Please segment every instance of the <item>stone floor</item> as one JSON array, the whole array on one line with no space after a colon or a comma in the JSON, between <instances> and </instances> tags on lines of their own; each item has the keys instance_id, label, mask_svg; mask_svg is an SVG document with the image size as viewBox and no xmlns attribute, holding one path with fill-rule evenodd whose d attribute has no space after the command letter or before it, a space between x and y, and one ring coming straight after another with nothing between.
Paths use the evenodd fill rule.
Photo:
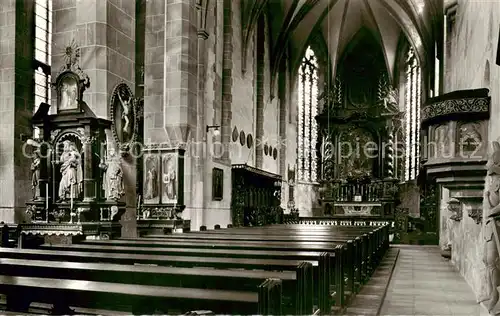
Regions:
<instances>
[{"instance_id":1,"label":"stone floor","mask_svg":"<svg viewBox=\"0 0 500 316\"><path fill-rule=\"evenodd\" d=\"M488 312L475 301L475 297L470 287L453 267L449 261L441 257L439 248L435 246L400 246L393 245L400 249L399 256L379 315L434 315L487 316Z\"/></svg>"}]
</instances>

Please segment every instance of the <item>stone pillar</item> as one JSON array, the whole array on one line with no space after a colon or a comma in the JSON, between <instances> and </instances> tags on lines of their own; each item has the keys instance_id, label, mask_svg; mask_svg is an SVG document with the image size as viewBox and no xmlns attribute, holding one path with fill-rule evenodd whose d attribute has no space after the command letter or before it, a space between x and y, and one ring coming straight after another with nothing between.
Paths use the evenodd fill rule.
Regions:
<instances>
[{"instance_id":1,"label":"stone pillar","mask_svg":"<svg viewBox=\"0 0 500 316\"><path fill-rule=\"evenodd\" d=\"M0 7L0 29L2 35L0 39L0 112L0 186L2 190L0 197L0 220L8 223L19 222L25 219L24 212L26 208L25 202L32 199L30 166L32 161L25 153L30 151L23 150L24 143L21 139L21 134L28 135L32 134L30 121L32 114L34 101L33 86L33 70L32 66L34 37L33 19L34 1L2 1Z\"/></svg>"},{"instance_id":2,"label":"stone pillar","mask_svg":"<svg viewBox=\"0 0 500 316\"><path fill-rule=\"evenodd\" d=\"M209 34L206 27L206 20L209 0L197 0L198 20L198 67L197 78L198 84L197 107L197 118L198 126L196 136L196 144L189 149L195 153L192 158L196 161L193 167L194 172L193 187L193 208L198 210L190 217L194 227L198 227L207 224L206 217L207 197L211 193L205 194L206 190L211 187L207 174L209 174L208 152L210 152L210 148L208 148L208 141L209 135L204 126L213 124L207 124L205 97L205 89L207 77L207 64L208 60L207 41Z\"/></svg>"},{"instance_id":3,"label":"stone pillar","mask_svg":"<svg viewBox=\"0 0 500 316\"><path fill-rule=\"evenodd\" d=\"M222 159L226 162L230 162L229 148L230 150L232 127L232 97L233 75L233 27L232 23L233 19L233 0L223 0L224 19L223 22L223 41L222 82L222 92L221 135L221 141L226 148L223 154Z\"/></svg>"},{"instance_id":4,"label":"stone pillar","mask_svg":"<svg viewBox=\"0 0 500 316\"><path fill-rule=\"evenodd\" d=\"M287 191L288 185L287 168L287 163L286 163L288 143L287 136L288 99L287 76L286 58L281 64L280 71L278 79L279 85L278 84L279 106L279 143L278 147L279 151L279 173L282 177L283 181L283 190L281 194L281 208L287 209L288 194Z\"/></svg>"},{"instance_id":5,"label":"stone pillar","mask_svg":"<svg viewBox=\"0 0 500 316\"><path fill-rule=\"evenodd\" d=\"M198 49L197 10L195 1L183 0L174 3L163 0L150 0L146 4L145 84L144 108L145 106L144 140L146 145L152 145L164 148L184 148L188 141L197 140L196 131L198 123L197 95L198 91L197 77L198 73ZM194 188L194 176L196 168L195 160L190 157L185 157L185 173L184 177L186 210L189 210L192 203L192 195Z\"/></svg>"},{"instance_id":6,"label":"stone pillar","mask_svg":"<svg viewBox=\"0 0 500 316\"><path fill-rule=\"evenodd\" d=\"M145 96L145 142L149 144L164 144L171 147L181 145L188 140L189 134L196 125L197 75L197 48L196 7L188 0L165 4L165 1L157 0L147 1L146 20L146 39L145 80L146 91Z\"/></svg>"},{"instance_id":7,"label":"stone pillar","mask_svg":"<svg viewBox=\"0 0 500 316\"><path fill-rule=\"evenodd\" d=\"M56 78L64 61L62 57L64 53L65 48L73 42L80 48L80 57L79 62L80 68L90 77L90 86L83 95L83 99L98 117L110 119L110 98L115 87L120 83L125 83L133 90L135 86L135 23L136 1L88 0L71 1L61 0L53 0L53 17L52 78ZM135 221L136 193L136 172L135 159L129 157L123 160L125 195L127 211L122 218L123 236L131 236L135 234L135 225L131 222ZM109 145L115 147L111 137L108 137ZM52 93L54 97L51 104L56 104L56 93Z\"/></svg>"},{"instance_id":8,"label":"stone pillar","mask_svg":"<svg viewBox=\"0 0 500 316\"><path fill-rule=\"evenodd\" d=\"M258 169L263 167L263 147L266 141L263 139L264 133L264 110L265 106L264 93L264 85L265 79L264 75L265 67L265 26L264 15L260 16L257 26L257 54L256 58L257 62L256 79L256 119L256 142L255 153L256 157L255 161L255 165Z\"/></svg>"}]
</instances>

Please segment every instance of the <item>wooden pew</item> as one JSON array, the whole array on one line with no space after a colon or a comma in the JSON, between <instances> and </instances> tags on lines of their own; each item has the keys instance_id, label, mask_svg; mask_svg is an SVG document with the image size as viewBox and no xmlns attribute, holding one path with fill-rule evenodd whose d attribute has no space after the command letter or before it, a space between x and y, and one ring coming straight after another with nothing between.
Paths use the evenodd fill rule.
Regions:
<instances>
[{"instance_id":1,"label":"wooden pew","mask_svg":"<svg viewBox=\"0 0 500 316\"><path fill-rule=\"evenodd\" d=\"M193 267L209 267L225 269L254 269L279 271L294 270L301 261L297 260L256 259L248 258L209 257L187 256L144 255L142 254L119 253L97 252L86 252L68 251L62 252L46 250L6 248L0 248L0 255L4 258L13 258L31 260L73 261L76 262L94 262L126 264L152 264L162 266ZM318 266L318 261L312 261L313 266Z\"/></svg>"},{"instance_id":2,"label":"wooden pew","mask_svg":"<svg viewBox=\"0 0 500 316\"><path fill-rule=\"evenodd\" d=\"M100 253L92 252L72 252L68 251L64 252L41 250L1 248L0 255L5 258L14 258L24 260L72 261L75 262L96 263L135 264L150 264L162 266L193 267L212 267L222 269L251 269L273 271L296 271L301 261L264 259L230 258L198 257L165 256L143 255L120 253L116 254L104 252ZM325 275L318 271L330 271L326 268L318 265L318 261L311 261L311 266L316 268L312 272L314 279L313 283L318 284L318 275ZM316 288L315 296L326 296L330 294L320 292L315 284Z\"/></svg>"},{"instance_id":3,"label":"wooden pew","mask_svg":"<svg viewBox=\"0 0 500 316\"><path fill-rule=\"evenodd\" d=\"M366 262L376 264L380 255L380 249L384 248L386 241L380 232L375 231L364 234L363 238L358 238L349 243L347 237L343 240L339 242L327 242L336 237L325 237L323 241L310 242L298 241L283 242L275 241L270 242L258 240L250 240L248 245L246 239L229 239L221 241L196 239L194 242L182 240L170 239L159 242L155 240L120 240L120 242L127 242L118 247L127 248L136 248L139 246L147 251L156 251L163 248L167 244L170 249L180 249L188 244L192 244L189 249L194 250L208 250L241 251L248 248L250 252L255 251L250 249L259 249L256 251L267 251L279 249L285 252L293 252L302 249L303 252L310 252L312 247L317 253L319 249L325 249L331 253L333 246L335 254L333 258L335 265L328 264L332 259L325 259L330 253L322 254L316 264L318 271L318 276L316 279L319 284L319 288L318 292L324 294L318 295L320 310L323 311L329 310L329 304L333 301L337 305L343 305L345 300L344 293L349 292L353 293L356 290L354 284L356 279L360 280L363 265L356 262L356 254L359 253L373 257ZM218 258L203 256L192 256L198 260L210 261L210 265L214 264L219 267L213 260ZM115 241L107 241L100 244L103 247L113 247ZM237 259L226 253L228 257L226 261L231 262L228 266L234 265L234 259ZM88 241L83 244L84 247L95 245L94 241ZM352 265L361 267L359 269L350 271L348 268L354 266ZM254 268L251 264L246 266L242 265L240 267L249 268ZM329 233L334 233L325 230L325 236ZM332 267L336 272L331 274ZM281 234L286 234L284 228ZM347 242L346 247L341 245ZM297 228L287 230L290 232ZM354 264L349 261L354 259ZM366 242L360 242L366 238ZM172 264L170 259L166 261ZM331 275L334 275L332 283ZM128 257L137 255L130 254ZM154 256L157 257L166 257L164 256ZM252 239L258 239L253 236ZM285 240L289 241L290 237ZM275 234L280 238L279 234ZM354 246L358 243L358 247ZM248 264L248 260L244 263ZM244 247L241 247L243 242Z\"/></svg>"},{"instance_id":4,"label":"wooden pew","mask_svg":"<svg viewBox=\"0 0 500 316\"><path fill-rule=\"evenodd\" d=\"M68 279L128 284L209 289L255 292L263 281L267 279L280 279L283 285L283 310L288 314L296 314L300 315L312 313L313 304L312 264L307 262L301 262L295 271L276 272L251 270L224 270L201 268L184 268L124 265L115 264L68 262L59 262L35 260L9 259L2 259L0 266L3 275Z\"/></svg>"},{"instance_id":5,"label":"wooden pew","mask_svg":"<svg viewBox=\"0 0 500 316\"><path fill-rule=\"evenodd\" d=\"M315 262L321 261L321 253L317 252L301 251L285 251L281 252L260 250L239 250L224 249L168 248L154 248L126 247L98 245L79 245L62 246L64 245L57 246L43 245L41 249L49 249L61 251L67 251L76 250L94 252L105 252L109 253L113 252L124 253L132 253L166 254L172 255L181 254L195 256L205 256L239 257L262 259L277 258L281 260L301 260ZM315 279L317 284L323 277L327 278L329 282L329 286L335 286L335 280L330 277L326 277L331 271L335 271L334 262L329 259L323 263L331 266L327 268L328 272L324 272L321 277L321 270L315 273L314 281ZM335 258L334 254L336 250L340 254L342 247L342 243L336 247L339 249L332 249L331 259ZM328 288L321 290L326 292L323 296L328 296ZM320 263L316 269L323 269ZM331 292L336 292L335 287ZM341 293L344 291L338 291Z\"/></svg>"},{"instance_id":6,"label":"wooden pew","mask_svg":"<svg viewBox=\"0 0 500 316\"><path fill-rule=\"evenodd\" d=\"M182 313L186 311L197 309L208 309L218 314L236 313L241 314L254 314L258 312L267 315L276 313L280 315L280 310L275 310L282 306L277 295L265 298L258 292L242 292L206 289L179 288L142 285L136 285L132 286L116 283L47 278L0 275L0 293L5 293L7 297L7 311L26 312L31 302L54 304L53 314L71 314L70 306L90 308L102 308L139 314L167 313L171 312ZM264 282L262 287L280 289L281 282L276 282L272 286Z\"/></svg>"}]
</instances>

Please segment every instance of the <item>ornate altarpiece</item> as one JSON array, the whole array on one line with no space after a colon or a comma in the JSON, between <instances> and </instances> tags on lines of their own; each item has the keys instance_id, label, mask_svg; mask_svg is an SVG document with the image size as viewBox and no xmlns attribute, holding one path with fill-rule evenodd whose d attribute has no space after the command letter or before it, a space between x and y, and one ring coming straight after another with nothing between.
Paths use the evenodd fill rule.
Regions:
<instances>
[{"instance_id":1,"label":"ornate altarpiece","mask_svg":"<svg viewBox=\"0 0 500 316\"><path fill-rule=\"evenodd\" d=\"M179 230L186 231L190 231L190 221L182 219L181 213L185 209L184 198L184 149L180 148L163 148L160 146L150 145L146 147L142 156L143 164L142 195L139 195L138 202L137 219L138 235L171 233Z\"/></svg>"},{"instance_id":2,"label":"ornate altarpiece","mask_svg":"<svg viewBox=\"0 0 500 316\"><path fill-rule=\"evenodd\" d=\"M50 114L51 104L42 103L32 118L32 125L40 130L39 147L37 151L39 157L38 186L33 200L27 202L27 214L32 223L21 224L21 229L24 236L29 235L44 236L46 241L57 243L70 243L75 239L91 236L95 238L113 238L121 235L121 226L118 222L125 210L125 203L118 200L107 200L101 189L103 176L100 166L106 156L106 130L111 128L112 122L106 119L98 118L83 100L83 93L90 85L90 80L77 64L79 54L77 48L69 47L66 55L67 62L53 85L58 93L56 114Z\"/></svg>"},{"instance_id":3,"label":"ornate altarpiece","mask_svg":"<svg viewBox=\"0 0 500 316\"><path fill-rule=\"evenodd\" d=\"M361 47L351 48L339 66L337 76L331 85L318 98L323 111L316 117L319 127L319 138L318 154L319 158L320 200L325 215L362 216L372 216L393 217L398 188L396 184L399 180L394 177L394 136L400 123L402 114L399 109L398 102L399 95L389 82L383 57L377 43L371 43L369 39L358 42Z\"/></svg>"}]
</instances>

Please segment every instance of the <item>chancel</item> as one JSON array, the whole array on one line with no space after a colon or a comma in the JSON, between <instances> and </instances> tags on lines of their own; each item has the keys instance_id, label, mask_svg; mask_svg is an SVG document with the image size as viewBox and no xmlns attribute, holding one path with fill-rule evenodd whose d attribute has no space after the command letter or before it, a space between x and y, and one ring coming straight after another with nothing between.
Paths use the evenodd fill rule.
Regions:
<instances>
[{"instance_id":1,"label":"chancel","mask_svg":"<svg viewBox=\"0 0 500 316\"><path fill-rule=\"evenodd\" d=\"M167 315L499 315L500 257L500 126L499 122L500 86L500 3L496 1L450 0L335 0L331 1L257 0L101 0L53 0L3 1L0 6L0 236L0 314Z\"/></svg>"}]
</instances>

